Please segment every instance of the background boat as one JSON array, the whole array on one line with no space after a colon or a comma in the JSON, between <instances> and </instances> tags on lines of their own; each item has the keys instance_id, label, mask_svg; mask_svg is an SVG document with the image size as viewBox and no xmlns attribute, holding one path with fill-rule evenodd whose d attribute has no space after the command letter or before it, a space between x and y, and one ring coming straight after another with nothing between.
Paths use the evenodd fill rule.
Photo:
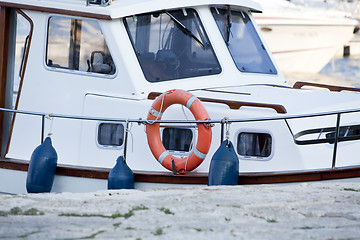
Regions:
<instances>
[{"instance_id":1,"label":"background boat","mask_svg":"<svg viewBox=\"0 0 360 240\"><path fill-rule=\"evenodd\" d=\"M260 0L259 2L263 8L263 14L254 14L257 22L270 49L273 53L274 57L282 72L286 73L291 72L319 72L338 52L342 53L343 47L353 38L354 30L358 23L349 12L342 10L338 10L333 7L327 7L323 2L316 4L308 4L290 1L280 0Z\"/></svg>"}]
</instances>

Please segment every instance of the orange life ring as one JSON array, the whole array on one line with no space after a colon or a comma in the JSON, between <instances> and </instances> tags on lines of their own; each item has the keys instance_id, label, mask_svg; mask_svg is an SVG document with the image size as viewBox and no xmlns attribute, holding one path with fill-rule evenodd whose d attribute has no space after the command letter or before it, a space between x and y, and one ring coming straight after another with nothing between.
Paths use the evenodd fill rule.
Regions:
<instances>
[{"instance_id":1,"label":"orange life ring","mask_svg":"<svg viewBox=\"0 0 360 240\"><path fill-rule=\"evenodd\" d=\"M211 127L203 123L197 123L198 133L198 138L196 146L188 157L184 158L177 158L168 153L162 143L160 136L160 123L154 123L152 124L147 124L146 129L148 144L154 156L160 164L170 171L175 171L178 173L184 173L192 171L202 163L208 152L211 144L212 134ZM209 116L205 108L200 101L192 94L184 90L174 89L176 90L170 90L160 95L154 102L148 114L147 119L148 121L161 120L162 115L167 108L174 104L181 104L190 110L196 120L208 120ZM174 164L175 169L172 168Z\"/></svg>"}]
</instances>

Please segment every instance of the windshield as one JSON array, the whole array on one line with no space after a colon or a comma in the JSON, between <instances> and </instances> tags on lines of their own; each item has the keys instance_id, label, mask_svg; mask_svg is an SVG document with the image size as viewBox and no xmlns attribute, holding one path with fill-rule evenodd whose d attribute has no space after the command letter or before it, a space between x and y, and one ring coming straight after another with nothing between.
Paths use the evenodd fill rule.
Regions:
<instances>
[{"instance_id":1,"label":"windshield","mask_svg":"<svg viewBox=\"0 0 360 240\"><path fill-rule=\"evenodd\" d=\"M184 78L217 74L221 72L221 68L199 18L194 9L182 9L181 10L165 11L153 13L137 15L124 18L124 23L128 32L141 67L146 79L150 82L156 82Z\"/></svg>"},{"instance_id":2,"label":"windshield","mask_svg":"<svg viewBox=\"0 0 360 240\"><path fill-rule=\"evenodd\" d=\"M277 74L277 71L265 49L249 17L245 12L236 10L231 10L229 5L227 8L218 8L212 7L211 10L220 31L238 69L242 72Z\"/></svg>"}]
</instances>

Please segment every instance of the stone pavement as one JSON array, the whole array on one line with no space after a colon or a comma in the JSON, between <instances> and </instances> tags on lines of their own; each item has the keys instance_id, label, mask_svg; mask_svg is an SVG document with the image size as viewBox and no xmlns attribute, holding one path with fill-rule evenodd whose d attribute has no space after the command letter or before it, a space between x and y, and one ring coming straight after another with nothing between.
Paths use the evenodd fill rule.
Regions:
<instances>
[{"instance_id":1,"label":"stone pavement","mask_svg":"<svg viewBox=\"0 0 360 240\"><path fill-rule=\"evenodd\" d=\"M349 179L345 181L332 181L301 183L261 185L229 186L203 187L146 190L124 190L77 194L69 193L56 194L0 195L0 239L163 239L263 239L360 239L360 179Z\"/></svg>"}]
</instances>

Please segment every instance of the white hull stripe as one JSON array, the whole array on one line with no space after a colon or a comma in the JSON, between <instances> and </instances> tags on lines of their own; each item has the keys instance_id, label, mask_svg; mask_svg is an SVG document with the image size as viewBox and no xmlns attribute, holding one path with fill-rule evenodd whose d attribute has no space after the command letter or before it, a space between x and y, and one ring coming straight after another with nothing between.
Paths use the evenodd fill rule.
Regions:
<instances>
[{"instance_id":1,"label":"white hull stripe","mask_svg":"<svg viewBox=\"0 0 360 240\"><path fill-rule=\"evenodd\" d=\"M194 96L193 96L187 101L186 106L189 110L194 101L198 100L198 98Z\"/></svg>"},{"instance_id":2,"label":"white hull stripe","mask_svg":"<svg viewBox=\"0 0 360 240\"><path fill-rule=\"evenodd\" d=\"M171 155L166 151L165 151L159 156L158 161L161 165L163 161L168 155Z\"/></svg>"},{"instance_id":3,"label":"white hull stripe","mask_svg":"<svg viewBox=\"0 0 360 240\"><path fill-rule=\"evenodd\" d=\"M150 113L154 116L158 118L161 118L163 114L162 112L159 112L153 108L151 108Z\"/></svg>"},{"instance_id":4,"label":"white hull stripe","mask_svg":"<svg viewBox=\"0 0 360 240\"><path fill-rule=\"evenodd\" d=\"M198 151L196 147L194 150L194 154L198 157L202 159L205 159L207 154L205 154L201 152L199 150Z\"/></svg>"}]
</instances>

